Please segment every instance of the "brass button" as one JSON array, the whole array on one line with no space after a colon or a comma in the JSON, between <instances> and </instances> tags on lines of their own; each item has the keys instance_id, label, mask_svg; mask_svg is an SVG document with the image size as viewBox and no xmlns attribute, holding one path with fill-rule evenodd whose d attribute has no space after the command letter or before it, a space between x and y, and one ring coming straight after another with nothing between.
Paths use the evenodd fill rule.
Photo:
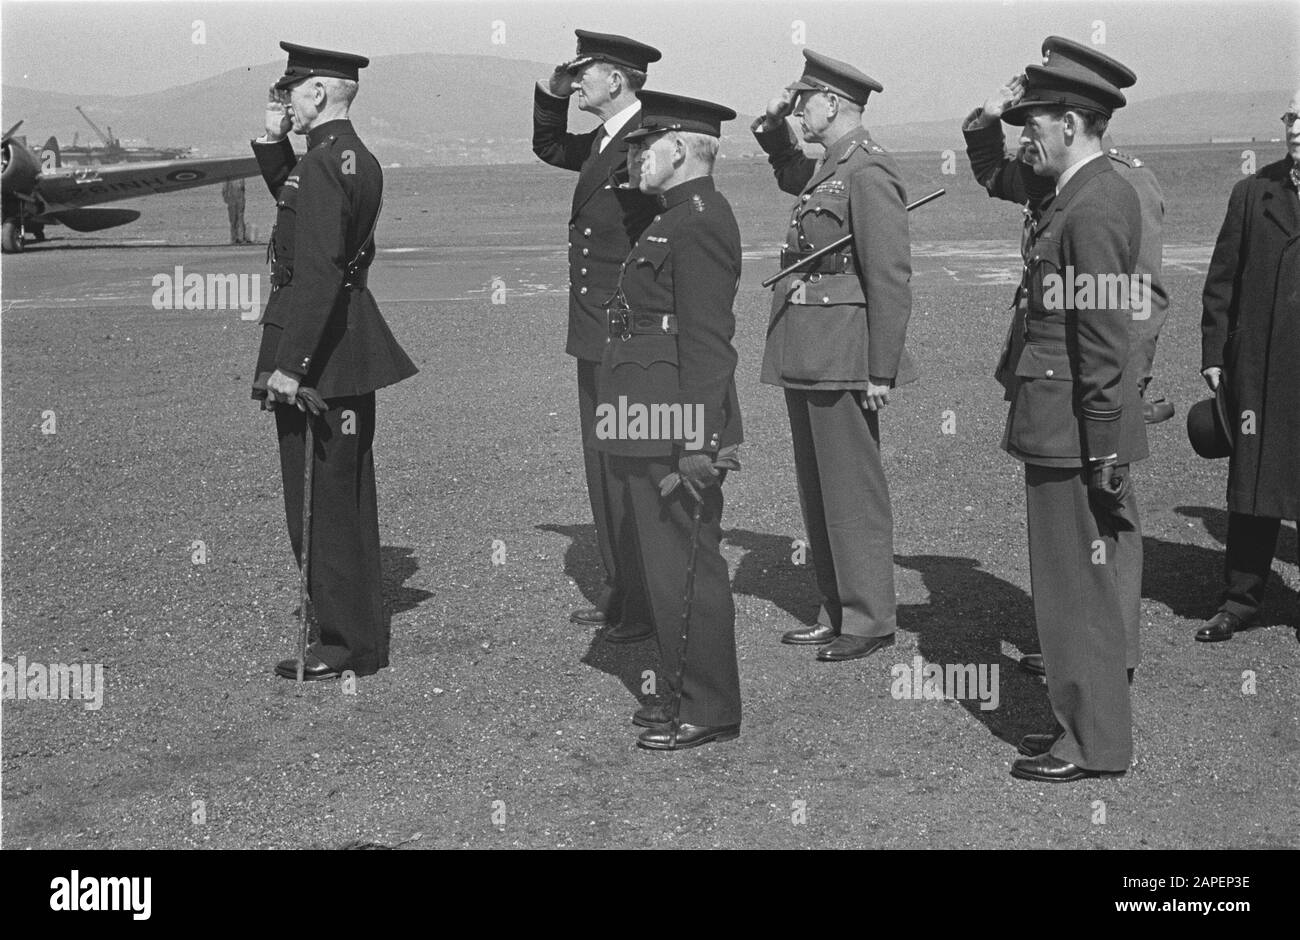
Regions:
<instances>
[{"instance_id":1,"label":"brass button","mask_svg":"<svg viewBox=\"0 0 1300 940\"><path fill-rule=\"evenodd\" d=\"M584 237L590 237L592 230L589 226L583 230Z\"/></svg>"},{"instance_id":2,"label":"brass button","mask_svg":"<svg viewBox=\"0 0 1300 940\"><path fill-rule=\"evenodd\" d=\"M588 288L586 286L582 286L584 287L581 287L579 293L581 294L585 294L588 292Z\"/></svg>"},{"instance_id":3,"label":"brass button","mask_svg":"<svg viewBox=\"0 0 1300 940\"><path fill-rule=\"evenodd\" d=\"M581 253L584 257L589 256L589 249L585 248L583 248Z\"/></svg>"},{"instance_id":4,"label":"brass button","mask_svg":"<svg viewBox=\"0 0 1300 940\"><path fill-rule=\"evenodd\" d=\"M576 225L572 223L570 223L568 227L570 231L576 230Z\"/></svg>"},{"instance_id":5,"label":"brass button","mask_svg":"<svg viewBox=\"0 0 1300 940\"><path fill-rule=\"evenodd\" d=\"M822 302L825 303L829 303L829 297L827 296L823 296L822 298Z\"/></svg>"},{"instance_id":6,"label":"brass button","mask_svg":"<svg viewBox=\"0 0 1300 940\"><path fill-rule=\"evenodd\" d=\"M660 215L656 215L652 221L657 222L661 220L661 216Z\"/></svg>"},{"instance_id":7,"label":"brass button","mask_svg":"<svg viewBox=\"0 0 1300 940\"><path fill-rule=\"evenodd\" d=\"M585 277L588 273L588 269L584 267L580 269L580 274Z\"/></svg>"},{"instance_id":8,"label":"brass button","mask_svg":"<svg viewBox=\"0 0 1300 940\"><path fill-rule=\"evenodd\" d=\"M1045 374L1047 378L1052 378L1054 375L1054 370L1050 369L1047 369Z\"/></svg>"},{"instance_id":9,"label":"brass button","mask_svg":"<svg viewBox=\"0 0 1300 940\"><path fill-rule=\"evenodd\" d=\"M801 197L801 201L805 203L809 201L810 197L810 195L806 194Z\"/></svg>"}]
</instances>

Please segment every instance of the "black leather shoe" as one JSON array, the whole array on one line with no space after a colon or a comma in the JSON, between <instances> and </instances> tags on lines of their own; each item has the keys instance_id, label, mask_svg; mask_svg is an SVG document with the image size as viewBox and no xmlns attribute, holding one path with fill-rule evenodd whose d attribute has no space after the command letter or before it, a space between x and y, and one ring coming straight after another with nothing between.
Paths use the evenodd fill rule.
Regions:
<instances>
[{"instance_id":1,"label":"black leather shoe","mask_svg":"<svg viewBox=\"0 0 1300 940\"><path fill-rule=\"evenodd\" d=\"M570 615L569 620L574 623L590 626L604 626L611 621L604 611L599 608L592 608L573 611Z\"/></svg>"},{"instance_id":2,"label":"black leather shoe","mask_svg":"<svg viewBox=\"0 0 1300 940\"><path fill-rule=\"evenodd\" d=\"M1175 413L1175 406L1162 397L1143 400L1143 415L1145 424L1156 424L1171 419Z\"/></svg>"},{"instance_id":3,"label":"black leather shoe","mask_svg":"<svg viewBox=\"0 0 1300 940\"><path fill-rule=\"evenodd\" d=\"M717 726L699 726L681 722L675 731L671 724L665 727L651 729L641 733L637 740L637 745L645 749L664 750L679 750L698 746L716 741L724 741L738 738L740 731L740 724Z\"/></svg>"},{"instance_id":4,"label":"black leather shoe","mask_svg":"<svg viewBox=\"0 0 1300 940\"><path fill-rule=\"evenodd\" d=\"M1059 731L1054 733L1036 733L1025 735L1017 745L1017 751L1023 755L1030 757L1034 757L1048 753L1057 740L1064 734Z\"/></svg>"},{"instance_id":5,"label":"black leather shoe","mask_svg":"<svg viewBox=\"0 0 1300 940\"><path fill-rule=\"evenodd\" d=\"M1227 611L1220 611L1195 633L1195 640L1202 642L1216 642L1230 640L1234 633L1244 629L1247 622L1237 615Z\"/></svg>"},{"instance_id":6,"label":"black leather shoe","mask_svg":"<svg viewBox=\"0 0 1300 940\"><path fill-rule=\"evenodd\" d=\"M670 709L664 704L650 704L642 707L635 712L632 718L633 724L644 728L658 729L667 727L671 722Z\"/></svg>"},{"instance_id":7,"label":"black leather shoe","mask_svg":"<svg viewBox=\"0 0 1300 940\"><path fill-rule=\"evenodd\" d=\"M1011 775L1020 779L1057 783L1071 782L1089 778L1121 776L1126 771L1110 772L1091 771L1069 762L1057 758L1048 753L1018 759L1012 764Z\"/></svg>"},{"instance_id":8,"label":"black leather shoe","mask_svg":"<svg viewBox=\"0 0 1300 940\"><path fill-rule=\"evenodd\" d=\"M654 629L644 624L619 624L608 628L599 635L607 642L617 644L636 643L651 639L656 635Z\"/></svg>"},{"instance_id":9,"label":"black leather shoe","mask_svg":"<svg viewBox=\"0 0 1300 940\"><path fill-rule=\"evenodd\" d=\"M791 645L821 645L829 643L841 634L837 628L825 625L818 624L812 627L793 630L782 634L781 643Z\"/></svg>"},{"instance_id":10,"label":"black leather shoe","mask_svg":"<svg viewBox=\"0 0 1300 940\"><path fill-rule=\"evenodd\" d=\"M305 681L319 681L340 678L341 672L322 662L309 652L305 660L303 677ZM298 661L297 656L281 661L275 666L275 675L296 681Z\"/></svg>"},{"instance_id":11,"label":"black leather shoe","mask_svg":"<svg viewBox=\"0 0 1300 940\"><path fill-rule=\"evenodd\" d=\"M837 662L864 658L880 650L894 645L894 634L881 637L863 637L851 635L841 635L818 652L816 658L820 661Z\"/></svg>"},{"instance_id":12,"label":"black leather shoe","mask_svg":"<svg viewBox=\"0 0 1300 940\"><path fill-rule=\"evenodd\" d=\"M1045 666L1044 668L1042 653L1036 654L1027 654L1021 657L1019 664L1021 670L1027 673L1038 676L1046 676Z\"/></svg>"}]
</instances>

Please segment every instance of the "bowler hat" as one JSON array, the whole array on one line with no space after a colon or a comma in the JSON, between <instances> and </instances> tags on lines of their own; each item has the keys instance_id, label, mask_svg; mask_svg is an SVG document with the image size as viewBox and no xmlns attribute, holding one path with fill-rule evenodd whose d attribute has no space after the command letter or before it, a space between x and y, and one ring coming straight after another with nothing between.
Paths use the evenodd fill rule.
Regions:
<instances>
[{"instance_id":1,"label":"bowler hat","mask_svg":"<svg viewBox=\"0 0 1300 940\"><path fill-rule=\"evenodd\" d=\"M1187 431L1189 440L1195 452L1203 458L1212 459L1230 456L1234 451L1233 426L1229 416L1225 384L1221 380L1214 396L1198 402L1189 409L1187 417Z\"/></svg>"}]
</instances>

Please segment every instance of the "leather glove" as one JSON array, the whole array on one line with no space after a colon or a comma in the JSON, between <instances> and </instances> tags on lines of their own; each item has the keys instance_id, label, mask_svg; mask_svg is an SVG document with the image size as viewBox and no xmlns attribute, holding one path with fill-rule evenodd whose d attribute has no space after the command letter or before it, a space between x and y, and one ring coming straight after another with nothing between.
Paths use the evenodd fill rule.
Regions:
<instances>
[{"instance_id":1,"label":"leather glove","mask_svg":"<svg viewBox=\"0 0 1300 940\"><path fill-rule=\"evenodd\" d=\"M300 408L304 408L314 416L318 417L329 409L325 401L314 388L300 386L297 395L297 403Z\"/></svg>"},{"instance_id":2,"label":"leather glove","mask_svg":"<svg viewBox=\"0 0 1300 940\"><path fill-rule=\"evenodd\" d=\"M1112 462L1103 462L1091 466L1089 470L1088 485L1088 493L1090 501L1095 509L1111 520L1117 530L1128 530L1134 528L1132 523L1124 514L1122 505L1132 490L1132 484L1126 469L1122 470Z\"/></svg>"},{"instance_id":3,"label":"leather glove","mask_svg":"<svg viewBox=\"0 0 1300 940\"><path fill-rule=\"evenodd\" d=\"M678 470L667 474L660 483L661 498L668 498L685 479L683 463L689 460L696 466L701 462L694 458L703 458L712 472L712 478L703 486L716 485L721 479L721 471L740 470L740 462L738 454L739 445L729 445L721 450L715 459L710 459L708 454L700 453L683 454L678 462ZM692 483L687 483L688 490L699 500L700 496L698 489L692 489Z\"/></svg>"}]
</instances>

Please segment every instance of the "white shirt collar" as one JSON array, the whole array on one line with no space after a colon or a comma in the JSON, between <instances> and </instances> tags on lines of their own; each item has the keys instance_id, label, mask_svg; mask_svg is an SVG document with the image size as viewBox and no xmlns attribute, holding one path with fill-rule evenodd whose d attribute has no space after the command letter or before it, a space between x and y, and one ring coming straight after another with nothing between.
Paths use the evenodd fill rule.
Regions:
<instances>
[{"instance_id":1,"label":"white shirt collar","mask_svg":"<svg viewBox=\"0 0 1300 940\"><path fill-rule=\"evenodd\" d=\"M601 140L600 149L601 153L615 135L639 112L641 105L640 101L634 98L633 102L621 111L607 119L604 123L604 129L607 135Z\"/></svg>"},{"instance_id":2,"label":"white shirt collar","mask_svg":"<svg viewBox=\"0 0 1300 940\"><path fill-rule=\"evenodd\" d=\"M1104 150L1083 158L1070 166L1062 173L1057 182L1055 191L1058 196L1073 175L1086 163L1096 158L1105 156Z\"/></svg>"}]
</instances>

